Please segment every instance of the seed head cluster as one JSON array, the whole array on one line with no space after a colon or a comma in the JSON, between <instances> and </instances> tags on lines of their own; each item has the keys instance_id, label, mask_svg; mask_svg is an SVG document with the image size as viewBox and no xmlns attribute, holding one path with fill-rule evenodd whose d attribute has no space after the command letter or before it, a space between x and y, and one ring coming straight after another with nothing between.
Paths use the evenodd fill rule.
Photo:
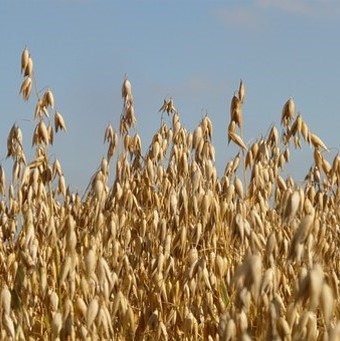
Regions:
<instances>
[{"instance_id":1,"label":"seed head cluster","mask_svg":"<svg viewBox=\"0 0 340 341\"><path fill-rule=\"evenodd\" d=\"M208 116L203 117L192 133L183 126L173 99L165 99L160 111L169 114L169 124L162 120L147 149L143 153L141 138L135 128L136 120L131 82L125 77L122 88L123 107L117 132L110 124L104 132L104 142L109 148L91 179L83 197L71 191L59 161L52 158L51 148L56 134L66 130L66 122L58 109L54 94L50 88L42 94L36 93L35 127L31 144L36 153L31 161L25 158L22 131L16 123L12 126L7 139L7 158L13 165L11 177L5 175L5 167L0 167L0 339L6 340L269 340L340 340L339 286L340 258L338 244L340 213L340 155L328 162L325 143L309 129L301 114L296 114L294 101L292 97L283 105L280 128L273 126L266 135L247 145L243 139L243 109L246 93L243 80L231 100L230 123L226 122L226 142L235 144L240 152L226 164L223 176L218 177L215 165L215 149L212 143L213 125ZM300 149L304 143L313 149L313 163L304 181L300 183L282 175L292 148ZM37 89L31 55L26 47L21 55L21 69L24 79L19 91L25 101L32 99L32 89Z\"/></svg>"}]
</instances>

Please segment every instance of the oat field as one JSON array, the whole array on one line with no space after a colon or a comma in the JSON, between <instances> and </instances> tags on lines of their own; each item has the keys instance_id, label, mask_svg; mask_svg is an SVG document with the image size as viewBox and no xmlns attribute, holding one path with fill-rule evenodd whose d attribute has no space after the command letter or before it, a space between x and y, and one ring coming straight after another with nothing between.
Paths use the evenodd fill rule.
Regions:
<instances>
[{"instance_id":1,"label":"oat field","mask_svg":"<svg viewBox=\"0 0 340 341\"><path fill-rule=\"evenodd\" d=\"M122 87L122 113L118 127L109 125L103 133L107 154L90 180L90 184L83 198L70 190L59 161L53 155L53 139L60 139L67 128L67 118L55 110L55 96L49 88L42 95L38 94L32 58L26 47L21 57L22 84L17 86L24 101L35 101L33 146L24 146L22 129L15 123L7 135L7 163L11 164L12 174L5 174L5 167L0 167L1 220L0 271L0 334L2 340L340 340L339 301L340 256L339 252L340 154L330 161L327 146L308 126L301 114L296 113L294 101L291 97L283 105L280 127L272 126L266 137L256 138L250 146L243 141L243 104L246 99L245 84L241 81L230 103L230 117L226 117L225 128L226 133L225 148L230 144L238 145L239 153L226 164L223 176L218 177L215 165L215 150L212 142L213 124L208 116L203 117L192 133L183 126L173 98L166 98L160 109L160 115L169 115L171 124L161 123L149 144L149 148L143 152L141 138L134 128L136 121L131 82L125 78ZM290 157L290 150L310 147L314 158L304 182L299 184L291 177L283 178L282 173ZM24 152L33 147L36 155L29 161Z\"/></svg>"}]
</instances>

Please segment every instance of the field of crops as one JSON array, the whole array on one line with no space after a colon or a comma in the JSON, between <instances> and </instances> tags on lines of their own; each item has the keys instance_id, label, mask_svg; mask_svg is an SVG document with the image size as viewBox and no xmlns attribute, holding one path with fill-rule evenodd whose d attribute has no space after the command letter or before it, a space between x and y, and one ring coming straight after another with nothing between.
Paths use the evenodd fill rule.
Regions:
<instances>
[{"instance_id":1,"label":"field of crops","mask_svg":"<svg viewBox=\"0 0 340 341\"><path fill-rule=\"evenodd\" d=\"M213 125L208 116L204 116L192 133L181 124L180 115L172 98L165 99L159 115L170 115L172 124L162 123L154 135L147 151L142 153L140 135L131 133L136 122L131 82L125 78L122 87L123 108L119 127L108 126L103 133L108 153L94 174L84 197L70 191L59 161L52 157L53 140L61 137L68 121L55 108L53 91L48 89L40 96L35 90L36 77L30 52L25 48L21 57L22 84L19 91L25 101L35 101L33 145L35 156L31 161L26 158L22 132L17 123L12 126L7 139L8 162L12 162L12 174L5 174L4 168L0 167L1 220L0 271L0 334L2 340L77 340L340 340L339 286L340 266L339 242L340 156L328 161L328 148L319 137L311 131L301 114L296 114L294 101L291 97L283 106L280 127L272 126L267 136L259 138L248 146L243 140L243 104L246 99L243 81L230 102L230 117L226 119L226 143L238 145L239 153L226 164L224 174L218 178L215 166L215 150L212 143ZM283 170L290 157L290 149L312 146L314 159L302 185L282 176Z\"/></svg>"}]
</instances>

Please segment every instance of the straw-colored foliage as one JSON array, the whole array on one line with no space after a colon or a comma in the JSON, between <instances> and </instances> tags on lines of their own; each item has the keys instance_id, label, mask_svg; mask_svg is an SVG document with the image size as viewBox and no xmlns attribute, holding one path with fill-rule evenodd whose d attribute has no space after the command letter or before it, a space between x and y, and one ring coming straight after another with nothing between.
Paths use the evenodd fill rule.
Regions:
<instances>
[{"instance_id":1,"label":"straw-colored foliage","mask_svg":"<svg viewBox=\"0 0 340 341\"><path fill-rule=\"evenodd\" d=\"M1 219L0 268L0 338L4 340L77 340L338 340L340 336L339 294L340 258L339 249L340 155L329 161L325 143L311 130L300 114L296 115L292 97L282 107L281 128L273 126L267 135L248 145L243 140L245 85L242 81L231 101L229 123L226 117L226 141L239 147L239 153L227 163L223 176L218 177L215 165L215 150L212 143L213 125L208 116L204 116L192 133L183 127L173 99L165 99L160 109L171 117L169 125L162 120L146 152L142 151L141 138L135 129L136 120L131 82L126 78L122 85L123 108L117 129L109 125L104 133L104 142L109 147L83 198L71 191L61 166L51 150L55 134L66 131L66 121L55 108L57 103L51 89L36 94L35 127L32 140L35 156L32 160L26 160L21 128L14 123L7 138L7 161L0 168ZM283 177L283 169L290 158L290 148L300 148L302 144L312 147L314 160L304 182ZM32 100L32 88L37 89L31 56L26 47L21 57L21 70L24 78L20 90L24 100ZM5 174L5 168L13 162L12 175Z\"/></svg>"}]
</instances>

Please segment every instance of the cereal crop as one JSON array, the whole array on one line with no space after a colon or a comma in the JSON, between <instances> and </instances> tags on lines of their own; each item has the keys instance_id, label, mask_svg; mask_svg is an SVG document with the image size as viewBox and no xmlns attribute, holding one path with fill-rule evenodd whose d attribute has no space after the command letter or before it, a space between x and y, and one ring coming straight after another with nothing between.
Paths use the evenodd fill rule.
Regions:
<instances>
[{"instance_id":1,"label":"cereal crop","mask_svg":"<svg viewBox=\"0 0 340 341\"><path fill-rule=\"evenodd\" d=\"M67 129L67 118L55 109L57 97L50 88L38 94L35 68L29 50L25 48L21 57L22 84L17 86L23 101L36 101L32 147L23 145L23 132L18 124L14 124L8 134L6 165L11 164L12 173L7 175L4 166L0 166L0 335L2 340L340 340L339 284L340 268L339 236L340 232L340 154L330 160L327 145L308 126L302 115L296 112L294 98L289 98L282 106L281 125L271 127L266 135L247 143L243 137L243 105L246 100L246 83L242 81L230 102L230 116L225 119L225 149L231 143L239 149L237 155L228 161L222 175L218 176L215 164L215 149L212 143L213 123L207 115L203 117L192 132L184 127L174 98L156 99L160 104L160 125L145 152L135 125L139 118L135 112L133 86L127 77L122 82L122 113L117 127L109 124L103 133L107 154L100 160L84 195L72 192L61 164L52 152L54 139L60 139ZM313 161L303 183L282 175L293 149L311 147ZM28 160L24 153L30 148L34 148L34 157ZM170 120L161 120L162 114Z\"/></svg>"}]
</instances>

